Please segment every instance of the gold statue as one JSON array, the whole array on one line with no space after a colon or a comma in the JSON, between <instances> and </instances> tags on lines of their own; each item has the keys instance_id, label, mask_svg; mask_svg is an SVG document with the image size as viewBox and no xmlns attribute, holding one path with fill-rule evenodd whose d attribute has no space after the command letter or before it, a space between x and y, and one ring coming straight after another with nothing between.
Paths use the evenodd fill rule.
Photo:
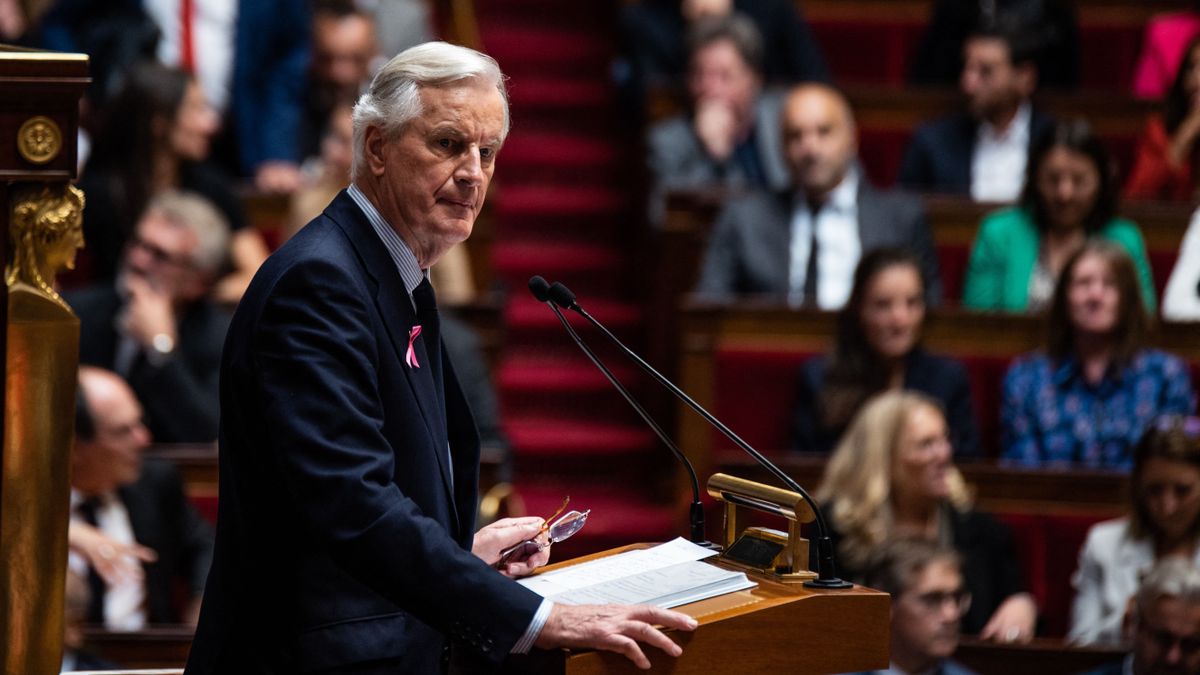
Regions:
<instances>
[{"instance_id":1,"label":"gold statue","mask_svg":"<svg viewBox=\"0 0 1200 675\"><path fill-rule=\"evenodd\" d=\"M6 284L10 289L19 283L32 287L68 311L69 308L53 288L52 282L59 271L74 269L77 250L83 247L82 214L85 201L83 193L72 185L27 187L14 191L12 216L10 220L10 236L13 254L11 263L6 272Z\"/></svg>"},{"instance_id":2,"label":"gold statue","mask_svg":"<svg viewBox=\"0 0 1200 675\"><path fill-rule=\"evenodd\" d=\"M83 193L67 184L16 187L12 192L10 224L11 260L7 270L8 314L2 484L0 488L0 667L4 672L34 675L57 673L61 664L69 502L69 456L74 433L74 407L79 351L79 321L53 287L56 273L74 266L76 252L83 244L82 223Z\"/></svg>"}]
</instances>

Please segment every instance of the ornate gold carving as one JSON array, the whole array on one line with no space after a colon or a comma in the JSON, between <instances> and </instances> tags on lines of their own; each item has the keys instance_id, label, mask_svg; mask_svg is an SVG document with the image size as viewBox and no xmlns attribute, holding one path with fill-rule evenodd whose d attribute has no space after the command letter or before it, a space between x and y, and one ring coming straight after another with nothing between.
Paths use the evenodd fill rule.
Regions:
<instances>
[{"instance_id":1,"label":"ornate gold carving","mask_svg":"<svg viewBox=\"0 0 1200 675\"><path fill-rule=\"evenodd\" d=\"M34 164L45 164L57 157L63 146L61 131L56 123L48 117L39 115L26 120L17 131L17 142L18 150L22 157Z\"/></svg>"},{"instance_id":2,"label":"ornate gold carving","mask_svg":"<svg viewBox=\"0 0 1200 675\"><path fill-rule=\"evenodd\" d=\"M85 202L84 194L74 186L60 184L56 185L40 185L16 188L13 193L10 226L12 261L6 271L5 280L9 288L23 283L65 308L69 309L53 287L55 277L60 271L74 269L76 251L84 245L82 226L82 212Z\"/></svg>"}]
</instances>

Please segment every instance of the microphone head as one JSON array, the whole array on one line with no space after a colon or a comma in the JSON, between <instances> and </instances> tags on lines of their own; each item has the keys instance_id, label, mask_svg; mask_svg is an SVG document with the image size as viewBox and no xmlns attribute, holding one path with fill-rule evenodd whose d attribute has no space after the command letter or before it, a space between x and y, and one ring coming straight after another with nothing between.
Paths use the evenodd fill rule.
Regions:
<instances>
[{"instance_id":1,"label":"microphone head","mask_svg":"<svg viewBox=\"0 0 1200 675\"><path fill-rule=\"evenodd\" d=\"M550 286L546 280L538 274L529 279L528 286L533 296L540 302L547 302L550 298Z\"/></svg>"},{"instance_id":2,"label":"microphone head","mask_svg":"<svg viewBox=\"0 0 1200 675\"><path fill-rule=\"evenodd\" d=\"M559 282L556 282L549 287L549 297L557 306L567 309L571 309L577 306L575 294L569 290L566 286Z\"/></svg>"}]
</instances>

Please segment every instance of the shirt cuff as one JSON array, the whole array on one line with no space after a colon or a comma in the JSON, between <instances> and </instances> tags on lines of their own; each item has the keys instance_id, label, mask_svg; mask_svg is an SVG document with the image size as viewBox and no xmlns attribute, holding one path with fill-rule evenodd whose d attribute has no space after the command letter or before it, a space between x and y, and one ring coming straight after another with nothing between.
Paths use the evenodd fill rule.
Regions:
<instances>
[{"instance_id":1,"label":"shirt cuff","mask_svg":"<svg viewBox=\"0 0 1200 675\"><path fill-rule=\"evenodd\" d=\"M539 635L548 619L555 603L547 599L543 599L540 605L523 635L509 652L513 654L526 654L532 648L533 644Z\"/></svg>"}]
</instances>

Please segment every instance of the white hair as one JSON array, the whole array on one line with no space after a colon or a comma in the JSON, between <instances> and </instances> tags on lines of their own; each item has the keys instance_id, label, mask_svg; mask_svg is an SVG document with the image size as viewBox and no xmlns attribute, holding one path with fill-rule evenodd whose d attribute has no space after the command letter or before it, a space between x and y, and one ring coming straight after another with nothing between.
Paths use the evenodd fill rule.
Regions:
<instances>
[{"instance_id":1,"label":"white hair","mask_svg":"<svg viewBox=\"0 0 1200 675\"><path fill-rule=\"evenodd\" d=\"M215 277L226 263L230 254L231 233L228 221L213 203L198 193L179 190L169 190L153 197L146 207L145 212L157 214L173 226L187 229L196 237L197 245L191 256L191 263L198 271Z\"/></svg>"},{"instance_id":2,"label":"white hair","mask_svg":"<svg viewBox=\"0 0 1200 675\"><path fill-rule=\"evenodd\" d=\"M423 109L419 88L426 86L437 87L472 78L478 78L495 86L501 95L504 105L504 122L501 140L507 135L509 128L508 98L503 75L497 63L492 57L472 49L443 42L428 42L405 50L388 61L375 75L367 91L360 97L353 110L353 161L351 175L352 180L357 179L365 164L364 145L366 129L371 126L379 127L387 137L393 137L400 132L405 124L419 116Z\"/></svg>"}]
</instances>

